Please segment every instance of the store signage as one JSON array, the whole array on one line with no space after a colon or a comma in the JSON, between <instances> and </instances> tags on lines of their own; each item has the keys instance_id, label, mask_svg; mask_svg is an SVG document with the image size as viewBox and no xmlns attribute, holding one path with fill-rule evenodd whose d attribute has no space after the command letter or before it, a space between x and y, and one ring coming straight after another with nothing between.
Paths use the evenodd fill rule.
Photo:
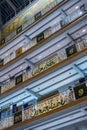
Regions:
<instances>
[{"instance_id":1,"label":"store signage","mask_svg":"<svg viewBox=\"0 0 87 130\"><path fill-rule=\"evenodd\" d=\"M71 56L76 53L77 53L77 49L75 45L75 44L71 46L67 48L66 47L66 51L67 57Z\"/></svg>"},{"instance_id":2,"label":"store signage","mask_svg":"<svg viewBox=\"0 0 87 130\"><path fill-rule=\"evenodd\" d=\"M22 122L22 111L15 113L14 116L14 124L21 122Z\"/></svg>"},{"instance_id":3,"label":"store signage","mask_svg":"<svg viewBox=\"0 0 87 130\"><path fill-rule=\"evenodd\" d=\"M37 38L37 43L44 39L44 33L42 33L38 35Z\"/></svg>"},{"instance_id":4,"label":"store signage","mask_svg":"<svg viewBox=\"0 0 87 130\"><path fill-rule=\"evenodd\" d=\"M85 83L79 85L75 87L74 86L75 98L77 99L81 98L87 95L87 88Z\"/></svg>"},{"instance_id":5,"label":"store signage","mask_svg":"<svg viewBox=\"0 0 87 130\"><path fill-rule=\"evenodd\" d=\"M33 75L35 75L47 69L52 66L58 62L58 57L57 59L58 56L57 55L51 58L47 59L47 61L45 61L37 66L36 65L37 70L36 68L34 72L33 70ZM57 60L54 60L55 59Z\"/></svg>"},{"instance_id":6,"label":"store signage","mask_svg":"<svg viewBox=\"0 0 87 130\"><path fill-rule=\"evenodd\" d=\"M16 82L15 80L16 84L16 85L22 82L23 81L23 77L22 74L18 76L15 78Z\"/></svg>"},{"instance_id":7,"label":"store signage","mask_svg":"<svg viewBox=\"0 0 87 130\"><path fill-rule=\"evenodd\" d=\"M3 38L0 43L1 47L5 42L5 38Z\"/></svg>"},{"instance_id":8,"label":"store signage","mask_svg":"<svg viewBox=\"0 0 87 130\"><path fill-rule=\"evenodd\" d=\"M35 20L38 20L41 16L41 11L36 14L35 15Z\"/></svg>"},{"instance_id":9,"label":"store signage","mask_svg":"<svg viewBox=\"0 0 87 130\"><path fill-rule=\"evenodd\" d=\"M19 26L16 30L17 35L19 33L22 31L22 26L23 25Z\"/></svg>"},{"instance_id":10,"label":"store signage","mask_svg":"<svg viewBox=\"0 0 87 130\"><path fill-rule=\"evenodd\" d=\"M22 47L21 47L17 49L16 52L16 57L20 56L22 53Z\"/></svg>"}]
</instances>

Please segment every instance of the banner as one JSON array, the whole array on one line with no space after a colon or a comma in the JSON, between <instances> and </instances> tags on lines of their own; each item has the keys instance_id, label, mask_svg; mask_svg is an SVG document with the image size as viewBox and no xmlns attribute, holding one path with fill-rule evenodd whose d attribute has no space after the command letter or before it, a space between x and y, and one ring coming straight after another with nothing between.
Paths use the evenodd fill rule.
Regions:
<instances>
[{"instance_id":1,"label":"banner","mask_svg":"<svg viewBox=\"0 0 87 130\"><path fill-rule=\"evenodd\" d=\"M17 49L16 52L16 57L20 56L22 53L22 47L21 47Z\"/></svg>"},{"instance_id":2,"label":"banner","mask_svg":"<svg viewBox=\"0 0 87 130\"><path fill-rule=\"evenodd\" d=\"M14 124L21 122L22 122L22 111L15 113L14 116Z\"/></svg>"},{"instance_id":3,"label":"banner","mask_svg":"<svg viewBox=\"0 0 87 130\"><path fill-rule=\"evenodd\" d=\"M3 38L0 42L0 46L2 46L5 42L5 38Z\"/></svg>"},{"instance_id":4,"label":"banner","mask_svg":"<svg viewBox=\"0 0 87 130\"><path fill-rule=\"evenodd\" d=\"M23 25L19 26L16 30L17 35L19 33L22 31L22 26Z\"/></svg>"},{"instance_id":5,"label":"banner","mask_svg":"<svg viewBox=\"0 0 87 130\"><path fill-rule=\"evenodd\" d=\"M37 38L37 43L44 39L44 33L42 33L38 35Z\"/></svg>"},{"instance_id":6,"label":"banner","mask_svg":"<svg viewBox=\"0 0 87 130\"><path fill-rule=\"evenodd\" d=\"M83 97L87 95L87 88L85 83L80 85L79 85L75 87L74 88L75 98L78 99Z\"/></svg>"},{"instance_id":7,"label":"banner","mask_svg":"<svg viewBox=\"0 0 87 130\"><path fill-rule=\"evenodd\" d=\"M75 45L75 44L71 46L67 48L66 47L66 51L67 57L71 56L76 53L77 53L77 49Z\"/></svg>"},{"instance_id":8,"label":"banner","mask_svg":"<svg viewBox=\"0 0 87 130\"><path fill-rule=\"evenodd\" d=\"M23 80L23 78L22 74L18 76L15 78L15 83L16 85L22 82Z\"/></svg>"}]
</instances>

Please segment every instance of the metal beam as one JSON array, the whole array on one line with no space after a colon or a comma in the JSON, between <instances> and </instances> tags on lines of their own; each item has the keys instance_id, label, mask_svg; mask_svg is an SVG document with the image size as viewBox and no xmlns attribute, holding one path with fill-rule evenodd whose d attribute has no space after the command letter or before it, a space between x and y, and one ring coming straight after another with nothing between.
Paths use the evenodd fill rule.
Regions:
<instances>
[{"instance_id":1,"label":"metal beam","mask_svg":"<svg viewBox=\"0 0 87 130\"><path fill-rule=\"evenodd\" d=\"M6 1L13 9L16 15L16 8L13 3L9 0L6 0Z\"/></svg>"},{"instance_id":2,"label":"metal beam","mask_svg":"<svg viewBox=\"0 0 87 130\"><path fill-rule=\"evenodd\" d=\"M36 65L29 60L30 59L25 58L25 62L29 65L32 67L30 68L34 68L35 66Z\"/></svg>"},{"instance_id":3,"label":"metal beam","mask_svg":"<svg viewBox=\"0 0 87 130\"><path fill-rule=\"evenodd\" d=\"M68 32L66 35L66 37L74 44L76 44L75 40L73 38Z\"/></svg>"},{"instance_id":4,"label":"metal beam","mask_svg":"<svg viewBox=\"0 0 87 130\"><path fill-rule=\"evenodd\" d=\"M24 35L25 39L29 42L33 40L27 35Z\"/></svg>"},{"instance_id":5,"label":"metal beam","mask_svg":"<svg viewBox=\"0 0 87 130\"><path fill-rule=\"evenodd\" d=\"M82 76L80 77L85 77L86 74L82 71L84 70L82 70L75 64L74 63L73 68Z\"/></svg>"},{"instance_id":6,"label":"metal beam","mask_svg":"<svg viewBox=\"0 0 87 130\"><path fill-rule=\"evenodd\" d=\"M25 88L25 92L29 94L34 97L34 99L38 100L37 99L41 96L40 95L27 88L26 90Z\"/></svg>"}]
</instances>

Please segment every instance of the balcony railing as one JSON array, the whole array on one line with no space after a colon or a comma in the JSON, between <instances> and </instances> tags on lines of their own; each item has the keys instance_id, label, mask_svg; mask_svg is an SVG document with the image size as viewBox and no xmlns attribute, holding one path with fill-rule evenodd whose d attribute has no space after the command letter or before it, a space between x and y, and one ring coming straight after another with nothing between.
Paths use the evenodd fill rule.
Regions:
<instances>
[{"instance_id":1,"label":"balcony railing","mask_svg":"<svg viewBox=\"0 0 87 130\"><path fill-rule=\"evenodd\" d=\"M15 51L11 52L8 56L4 57L4 59L1 59L0 62L0 67L2 67L18 57L24 53L31 49L35 46L39 44L39 42L41 42L42 41L43 43L43 39L45 39L49 37L53 34L59 30L60 30L66 25L67 25L77 18L83 15L86 11L85 9L82 13L81 9L78 9L78 10L74 12L70 15L66 17L63 18L60 22L55 24L51 27L47 28L44 32L40 33L37 37L33 38L29 43L24 43L26 44L22 46Z\"/></svg>"},{"instance_id":2,"label":"balcony railing","mask_svg":"<svg viewBox=\"0 0 87 130\"><path fill-rule=\"evenodd\" d=\"M55 65L58 64L66 59L71 56L77 53L77 55L79 51L80 52L85 49L87 48L87 42L83 42L81 41L80 43L72 44L68 45L61 49L57 52L53 54L54 55L50 57L38 64L33 68L31 69L32 68L28 68L28 70L21 71L23 72L19 75L16 75L7 80L2 83L1 90L1 94L4 93L9 90L15 87L17 86L15 85L21 84L19 83L25 82L30 79L39 74L40 73L41 73L46 70Z\"/></svg>"},{"instance_id":3,"label":"balcony railing","mask_svg":"<svg viewBox=\"0 0 87 130\"><path fill-rule=\"evenodd\" d=\"M4 115L6 111L3 112L3 109L1 112L0 130L7 128L14 125L15 124L20 123L18 122L22 122L26 120L31 119L37 116L39 116L50 111L52 111L58 108L60 108L65 105L75 101L78 99L83 97L87 95L87 91L84 91L86 89L87 85L87 84L86 78L81 79L79 80L83 83L80 83L72 88L73 87L69 86L68 89L65 89L64 87L64 91L59 91L54 95L49 96L51 97L40 99L42 100L38 100L37 103L33 104L35 103L27 105L19 106L18 109L15 109L14 113L11 113L11 115L7 115L9 116L5 118ZM13 111L12 108L10 111L12 112ZM81 91L82 89L83 91ZM8 114L8 111L7 112Z\"/></svg>"},{"instance_id":4,"label":"balcony railing","mask_svg":"<svg viewBox=\"0 0 87 130\"><path fill-rule=\"evenodd\" d=\"M53 8L58 4L64 0L55 0L55 1L50 3L50 5L47 5L44 9L39 12L34 16L31 17L33 18L31 18L24 23L24 24L20 26L13 32L4 38L1 38L0 45L1 46L2 46L8 41L19 33L27 27L36 21L42 17L40 16L42 16L47 13L47 12ZM9 31L9 30L8 29L8 31Z\"/></svg>"}]
</instances>

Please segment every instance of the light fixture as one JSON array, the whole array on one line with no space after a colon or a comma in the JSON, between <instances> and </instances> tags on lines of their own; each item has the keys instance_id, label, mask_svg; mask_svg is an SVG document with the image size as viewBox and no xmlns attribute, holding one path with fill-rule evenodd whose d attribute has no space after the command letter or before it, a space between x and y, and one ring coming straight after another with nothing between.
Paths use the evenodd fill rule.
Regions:
<instances>
[{"instance_id":1,"label":"light fixture","mask_svg":"<svg viewBox=\"0 0 87 130\"><path fill-rule=\"evenodd\" d=\"M82 11L81 10L79 14L82 15Z\"/></svg>"},{"instance_id":2,"label":"light fixture","mask_svg":"<svg viewBox=\"0 0 87 130\"><path fill-rule=\"evenodd\" d=\"M76 6L75 9L78 9L79 7L80 6Z\"/></svg>"},{"instance_id":3,"label":"light fixture","mask_svg":"<svg viewBox=\"0 0 87 130\"><path fill-rule=\"evenodd\" d=\"M86 30L87 29L83 29L82 32L84 33Z\"/></svg>"}]
</instances>

